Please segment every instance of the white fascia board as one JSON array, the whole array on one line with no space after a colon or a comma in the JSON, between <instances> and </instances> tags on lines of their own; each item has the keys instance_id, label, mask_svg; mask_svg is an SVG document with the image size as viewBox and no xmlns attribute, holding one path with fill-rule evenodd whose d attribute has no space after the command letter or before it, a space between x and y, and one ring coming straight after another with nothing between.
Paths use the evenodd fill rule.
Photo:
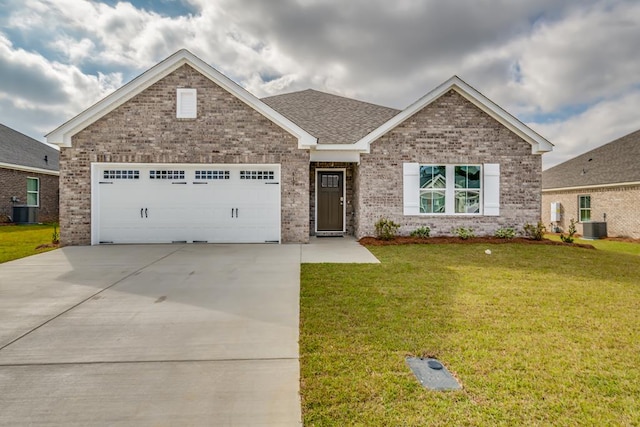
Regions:
<instances>
[{"instance_id":1,"label":"white fascia board","mask_svg":"<svg viewBox=\"0 0 640 427\"><path fill-rule=\"evenodd\" d=\"M115 109L185 64L189 65L266 117L297 138L299 148L307 148L313 146L317 143L317 139L258 99L243 88L185 49L182 49L145 72L53 131L46 135L48 143L54 144L65 147L71 147L71 140L72 136Z\"/></svg>"},{"instance_id":2,"label":"white fascia board","mask_svg":"<svg viewBox=\"0 0 640 427\"><path fill-rule=\"evenodd\" d=\"M543 189L542 190L543 193L559 192L580 190L584 190L606 188L622 187L631 186L640 186L640 181L636 181L634 182L628 182L605 184L600 184L581 186L566 187L562 187Z\"/></svg>"},{"instance_id":3,"label":"white fascia board","mask_svg":"<svg viewBox=\"0 0 640 427\"><path fill-rule=\"evenodd\" d=\"M14 170L34 173L50 175L59 176L59 171L45 169L33 167L18 165L7 163L0 162L0 168L10 169Z\"/></svg>"},{"instance_id":4,"label":"white fascia board","mask_svg":"<svg viewBox=\"0 0 640 427\"><path fill-rule=\"evenodd\" d=\"M415 102L354 144L355 147L368 153L370 149L370 144L402 123L407 119L452 89L454 90L509 129L531 144L533 154L540 154L553 150L553 145L548 141L469 85L455 75L430 92Z\"/></svg>"}]
</instances>

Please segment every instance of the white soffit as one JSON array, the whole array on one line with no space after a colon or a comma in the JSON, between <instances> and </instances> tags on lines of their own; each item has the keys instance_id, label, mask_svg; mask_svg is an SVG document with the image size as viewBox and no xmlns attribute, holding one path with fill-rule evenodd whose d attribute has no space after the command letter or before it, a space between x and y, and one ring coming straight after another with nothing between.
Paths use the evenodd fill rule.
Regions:
<instances>
[{"instance_id":1,"label":"white soffit","mask_svg":"<svg viewBox=\"0 0 640 427\"><path fill-rule=\"evenodd\" d=\"M532 154L541 154L552 151L554 145L472 87L455 75L448 80L412 104L357 142L353 148L368 151L370 144L440 97L452 89L526 141L532 145Z\"/></svg>"},{"instance_id":2,"label":"white soffit","mask_svg":"<svg viewBox=\"0 0 640 427\"><path fill-rule=\"evenodd\" d=\"M317 139L258 99L236 83L185 49L181 49L106 97L46 135L48 143L55 144L65 147L71 147L71 137L132 98L185 64L190 66L282 128L297 138L299 148L308 148L317 144Z\"/></svg>"}]
</instances>

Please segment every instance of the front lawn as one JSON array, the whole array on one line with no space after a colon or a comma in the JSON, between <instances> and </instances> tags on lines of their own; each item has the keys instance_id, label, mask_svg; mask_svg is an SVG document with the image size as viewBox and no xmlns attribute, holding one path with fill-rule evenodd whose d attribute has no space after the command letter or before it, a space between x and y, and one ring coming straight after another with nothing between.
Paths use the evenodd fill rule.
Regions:
<instances>
[{"instance_id":1,"label":"front lawn","mask_svg":"<svg viewBox=\"0 0 640 427\"><path fill-rule=\"evenodd\" d=\"M484 425L640 425L640 256L566 246L465 244L370 247L382 265L310 264L302 265L301 312L301 385L304 425L423 426ZM406 356L435 356L462 382L463 391L439 392L423 389L405 363Z\"/></svg>"},{"instance_id":2,"label":"front lawn","mask_svg":"<svg viewBox=\"0 0 640 427\"><path fill-rule=\"evenodd\" d=\"M41 225L6 225L0 226L0 263L2 263L32 255L54 249L56 247L49 247L37 249L37 246L51 244L53 232L53 225L47 224Z\"/></svg>"}]
</instances>

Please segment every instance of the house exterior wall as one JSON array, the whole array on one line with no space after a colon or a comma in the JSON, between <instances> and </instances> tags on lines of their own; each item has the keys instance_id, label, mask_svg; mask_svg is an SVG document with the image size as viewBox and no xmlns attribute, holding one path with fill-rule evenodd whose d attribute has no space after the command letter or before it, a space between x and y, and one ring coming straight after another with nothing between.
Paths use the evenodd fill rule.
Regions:
<instances>
[{"instance_id":1,"label":"house exterior wall","mask_svg":"<svg viewBox=\"0 0 640 427\"><path fill-rule=\"evenodd\" d=\"M91 223L91 162L170 163L230 163L281 164L281 237L283 242L308 242L309 234L309 152L297 148L297 139L238 99L189 66L184 65L72 137L72 148L62 148L60 159L60 230L62 245L90 245ZM177 88L197 88L197 119L176 119L176 92Z\"/></svg>"},{"instance_id":2,"label":"house exterior wall","mask_svg":"<svg viewBox=\"0 0 640 427\"><path fill-rule=\"evenodd\" d=\"M329 169L333 168L340 169L345 169L345 200L346 204L345 219L345 233L348 235L354 235L355 228L354 227L355 210L354 201L354 174L355 164L343 162L311 162L309 169L309 184L310 188L309 197L309 210L310 214L309 221L309 229L311 235L315 235L316 213L315 214L316 198L315 188L316 184L316 169Z\"/></svg>"},{"instance_id":3,"label":"house exterior wall","mask_svg":"<svg viewBox=\"0 0 640 427\"><path fill-rule=\"evenodd\" d=\"M551 229L551 202L561 202L561 221L557 224L563 231L567 232L571 218L577 221L579 217L578 206L578 197L582 195L589 195L591 199L591 221L603 221L606 213L607 235L613 237L628 237L640 240L640 217L636 208L640 205L640 185L632 186L625 186L564 191L545 191L542 195L542 222ZM577 234L583 234L583 228L582 223L576 223Z\"/></svg>"},{"instance_id":4,"label":"house exterior wall","mask_svg":"<svg viewBox=\"0 0 640 427\"><path fill-rule=\"evenodd\" d=\"M5 168L0 168L0 181L2 184L0 187L0 222L11 222L13 214L13 204L10 199L14 196L20 200L16 205L26 205L27 197L27 178L39 178L40 187L38 217L39 222L58 222L58 199L59 183L58 176L46 174L28 172Z\"/></svg>"},{"instance_id":5,"label":"house exterior wall","mask_svg":"<svg viewBox=\"0 0 640 427\"><path fill-rule=\"evenodd\" d=\"M375 221L384 217L401 224L399 235L406 235L420 226L430 226L432 235L449 235L456 227L471 227L476 235L492 235L498 228L510 226L520 230L525 223L536 223L540 218L541 184L541 156L532 154L530 145L456 92L451 90L370 145L371 153L362 155L356 179L357 202L356 238L375 234ZM500 216L415 215L406 217L403 213L403 162L425 164L475 164L500 163Z\"/></svg>"}]
</instances>

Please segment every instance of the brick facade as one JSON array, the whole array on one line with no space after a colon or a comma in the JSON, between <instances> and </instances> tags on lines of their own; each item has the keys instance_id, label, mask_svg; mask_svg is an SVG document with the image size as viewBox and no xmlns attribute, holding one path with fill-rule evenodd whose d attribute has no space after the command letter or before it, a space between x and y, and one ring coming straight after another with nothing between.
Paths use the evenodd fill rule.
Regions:
<instances>
[{"instance_id":1,"label":"brick facade","mask_svg":"<svg viewBox=\"0 0 640 427\"><path fill-rule=\"evenodd\" d=\"M92 162L176 163L195 163L199 164L228 163L281 164L281 230L283 242L309 242L309 151L298 149L297 139L238 99L189 66L184 65L74 136L71 148L62 148L60 159L60 188L61 240L64 245L90 245L91 221L91 183L90 168ZM196 119L176 119L176 88L197 88L198 112Z\"/></svg>"},{"instance_id":2,"label":"brick facade","mask_svg":"<svg viewBox=\"0 0 640 427\"><path fill-rule=\"evenodd\" d=\"M58 222L58 194L59 188L58 181L58 176L54 175L45 174L22 171L12 169L0 168L0 181L2 184L0 187L0 222L10 222L13 214L13 204L10 199L14 196L19 199L18 205L25 205L27 200L27 178L39 178L40 192L39 196L40 202L37 218L39 222Z\"/></svg>"},{"instance_id":3,"label":"brick facade","mask_svg":"<svg viewBox=\"0 0 640 427\"><path fill-rule=\"evenodd\" d=\"M316 196L315 192L316 178L316 169L328 169L335 168L345 170L345 201L346 205L345 216L345 233L353 236L355 231L354 226L355 217L356 213L354 203L354 173L356 165L354 163L334 162L311 162L309 169L309 183L310 187L309 200L310 211L309 228L311 235L315 235L315 215Z\"/></svg>"},{"instance_id":4,"label":"brick facade","mask_svg":"<svg viewBox=\"0 0 640 427\"><path fill-rule=\"evenodd\" d=\"M370 154L363 154L355 175L354 186L356 193L355 207L356 211L355 232L357 237L374 234L374 223L383 216L402 225L399 234L406 235L420 226L430 226L433 235L449 235L455 227L471 227L477 235L492 235L497 228L512 227L519 229L527 222L534 223L540 219L541 185L541 155L531 154L531 145L516 135L456 92L451 90L409 118L372 144ZM500 217L471 216L403 216L403 163L410 162L425 164L473 164L500 163Z\"/></svg>"},{"instance_id":5,"label":"brick facade","mask_svg":"<svg viewBox=\"0 0 640 427\"><path fill-rule=\"evenodd\" d=\"M551 219L551 202L561 202L561 221L557 224L563 231L567 231L571 219L579 220L578 197L582 195L589 195L591 200L591 221L603 221L606 213L607 231L609 237L628 237L640 239L640 215L638 215L637 208L640 204L640 186L624 186L563 191L545 191L542 196L542 220L550 229ZM576 223L577 234L583 234L583 228L581 223Z\"/></svg>"}]
</instances>

